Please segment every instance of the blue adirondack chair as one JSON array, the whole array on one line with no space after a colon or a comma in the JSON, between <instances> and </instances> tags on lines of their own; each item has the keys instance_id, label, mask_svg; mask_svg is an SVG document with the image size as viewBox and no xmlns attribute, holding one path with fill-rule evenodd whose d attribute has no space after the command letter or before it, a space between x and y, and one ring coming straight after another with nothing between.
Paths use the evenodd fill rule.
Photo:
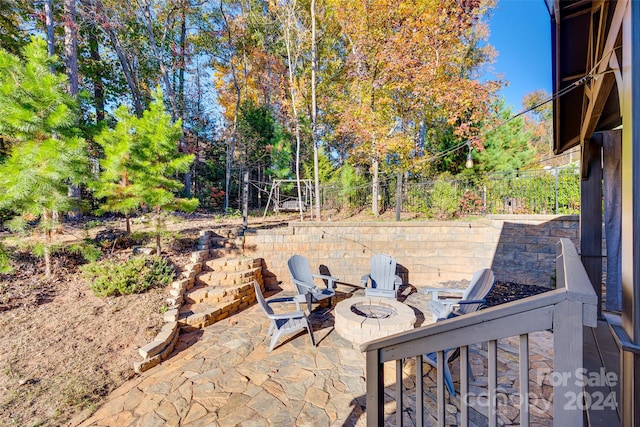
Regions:
<instances>
[{"instance_id":1,"label":"blue adirondack chair","mask_svg":"<svg viewBox=\"0 0 640 427\"><path fill-rule=\"evenodd\" d=\"M311 306L313 302L318 302L329 297L329 306L331 306L331 299L335 294L335 282L340 279L328 275L312 274L310 268L308 260L300 255L293 255L288 261L287 265L293 282L299 294L305 296L307 303L308 311L311 312ZM314 284L314 279L319 279L326 280L326 288L320 288Z\"/></svg>"},{"instance_id":2,"label":"blue adirondack chair","mask_svg":"<svg viewBox=\"0 0 640 427\"><path fill-rule=\"evenodd\" d=\"M469 285L464 289L430 288L422 290L426 293L431 293L432 299L428 305L436 321L471 313L480 309L484 304L488 295L493 288L495 281L495 276L491 269L486 268L475 272ZM455 396L452 377L449 367L449 363L459 356L458 348L452 348L444 351L444 376L445 384L451 396ZM436 353L424 354L423 360L432 366L437 368L437 364ZM459 298L448 298L442 299L438 297L440 293L451 294L460 294ZM468 365L468 372L472 382L474 379L470 365Z\"/></svg>"},{"instance_id":3,"label":"blue adirondack chair","mask_svg":"<svg viewBox=\"0 0 640 427\"><path fill-rule=\"evenodd\" d=\"M300 308L300 302L305 299L297 297L274 298L267 300L264 299L260 286L257 281L254 281L254 287L257 301L264 312L270 320L270 326L267 335L272 337L269 348L269 352L271 352L282 335L289 334L302 330L306 328L308 331L312 345L316 346L311 325L306 315ZM275 313L269 304L278 303L290 303L292 302L296 304L296 311L281 313Z\"/></svg>"},{"instance_id":4,"label":"blue adirondack chair","mask_svg":"<svg viewBox=\"0 0 640 427\"><path fill-rule=\"evenodd\" d=\"M488 295L493 288L495 281L495 276L491 269L485 268L475 272L470 283L466 289L431 288L422 290L426 293L431 293L432 297L429 306L435 320L461 315L474 312L480 309L484 304ZM454 297L440 298L440 293L451 294L459 294L459 297Z\"/></svg>"},{"instance_id":5,"label":"blue adirondack chair","mask_svg":"<svg viewBox=\"0 0 640 427\"><path fill-rule=\"evenodd\" d=\"M370 273L361 277L361 285L365 287L365 295L375 297L397 298L398 289L402 283L402 279L396 275L396 260L391 256L382 254L378 254L371 257L370 264Z\"/></svg>"}]
</instances>

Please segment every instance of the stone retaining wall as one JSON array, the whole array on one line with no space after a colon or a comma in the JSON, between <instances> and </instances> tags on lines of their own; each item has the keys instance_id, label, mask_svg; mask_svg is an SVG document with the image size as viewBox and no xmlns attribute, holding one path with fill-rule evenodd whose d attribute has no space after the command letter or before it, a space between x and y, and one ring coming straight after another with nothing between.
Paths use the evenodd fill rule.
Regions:
<instances>
[{"instance_id":1,"label":"stone retaining wall","mask_svg":"<svg viewBox=\"0 0 640 427\"><path fill-rule=\"evenodd\" d=\"M553 216L495 215L472 221L453 221L357 223L318 222L290 223L287 228L262 230L247 230L244 234L243 255L263 258L263 275L266 286L273 288L278 285L287 290L293 290L286 264L289 257L294 254L304 255L309 261L313 272L333 275L350 284L358 284L362 275L368 272L370 256L379 253L385 253L397 259L399 272L404 282L417 286L432 286L451 280L470 279L474 271L483 268L492 268L498 280L551 287L555 276L555 246L559 238L568 236L577 246L579 242L579 216Z\"/></svg>"}]
</instances>

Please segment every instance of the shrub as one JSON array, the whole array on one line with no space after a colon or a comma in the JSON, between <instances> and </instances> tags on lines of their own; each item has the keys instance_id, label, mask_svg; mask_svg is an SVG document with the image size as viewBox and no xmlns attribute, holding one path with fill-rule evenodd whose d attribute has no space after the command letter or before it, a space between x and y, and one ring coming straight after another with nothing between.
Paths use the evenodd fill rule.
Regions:
<instances>
[{"instance_id":1,"label":"shrub","mask_svg":"<svg viewBox=\"0 0 640 427\"><path fill-rule=\"evenodd\" d=\"M434 184L431 194L431 212L433 216L439 219L446 219L452 217L458 209L458 202L459 200L455 186L450 182L442 180L438 180Z\"/></svg>"},{"instance_id":2,"label":"shrub","mask_svg":"<svg viewBox=\"0 0 640 427\"><path fill-rule=\"evenodd\" d=\"M211 207L214 209L222 209L224 205L225 195L225 191L214 186L212 186L210 190L210 197Z\"/></svg>"},{"instance_id":3,"label":"shrub","mask_svg":"<svg viewBox=\"0 0 640 427\"><path fill-rule=\"evenodd\" d=\"M93 262L81 267L84 278L90 282L89 287L96 296L114 296L145 292L149 289L170 283L175 277L175 268L163 257L133 257L123 262L118 260L107 260L99 262Z\"/></svg>"},{"instance_id":4,"label":"shrub","mask_svg":"<svg viewBox=\"0 0 640 427\"><path fill-rule=\"evenodd\" d=\"M422 185L413 185L409 187L407 194L407 200L405 204L406 208L409 212L416 213L428 213L427 203L426 188Z\"/></svg>"},{"instance_id":5,"label":"shrub","mask_svg":"<svg viewBox=\"0 0 640 427\"><path fill-rule=\"evenodd\" d=\"M460 200L460 212L465 215L475 215L483 213L483 202L482 197L477 194L473 191L465 191Z\"/></svg>"}]
</instances>

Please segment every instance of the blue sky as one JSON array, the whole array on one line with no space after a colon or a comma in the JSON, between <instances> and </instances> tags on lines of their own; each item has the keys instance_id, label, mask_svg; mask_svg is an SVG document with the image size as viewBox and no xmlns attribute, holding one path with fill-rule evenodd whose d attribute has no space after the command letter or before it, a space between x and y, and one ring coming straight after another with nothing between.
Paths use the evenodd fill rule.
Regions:
<instances>
[{"instance_id":1,"label":"blue sky","mask_svg":"<svg viewBox=\"0 0 640 427\"><path fill-rule=\"evenodd\" d=\"M489 42L496 50L498 55L493 66L495 73L502 74L504 79L511 83L501 91L508 104L513 107L513 113L522 110L522 96L539 89L543 89L550 94L552 90L551 75L551 39L549 14L544 0L499 0L489 22L491 32Z\"/></svg>"}]
</instances>

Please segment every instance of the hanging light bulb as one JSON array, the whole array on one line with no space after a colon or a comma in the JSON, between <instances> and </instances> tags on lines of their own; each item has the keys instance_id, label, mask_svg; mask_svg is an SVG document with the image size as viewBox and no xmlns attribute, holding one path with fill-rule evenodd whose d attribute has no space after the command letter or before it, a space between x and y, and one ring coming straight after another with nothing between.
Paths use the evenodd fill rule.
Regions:
<instances>
[{"instance_id":1,"label":"hanging light bulb","mask_svg":"<svg viewBox=\"0 0 640 427\"><path fill-rule=\"evenodd\" d=\"M471 144L469 142L469 150L466 161L465 166L469 169L473 168L473 165L472 150Z\"/></svg>"}]
</instances>

